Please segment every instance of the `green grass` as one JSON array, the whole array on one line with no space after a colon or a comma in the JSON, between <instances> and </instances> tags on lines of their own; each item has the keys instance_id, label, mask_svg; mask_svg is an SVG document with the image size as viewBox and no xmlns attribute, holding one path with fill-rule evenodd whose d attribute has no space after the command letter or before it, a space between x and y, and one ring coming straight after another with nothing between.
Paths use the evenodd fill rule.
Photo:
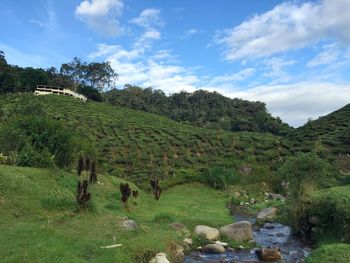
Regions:
<instances>
[{"instance_id":1,"label":"green grass","mask_svg":"<svg viewBox=\"0 0 350 263\"><path fill-rule=\"evenodd\" d=\"M75 197L76 176L60 170L53 170L0 166L0 254L1 262L119 262L123 263L140 262L148 262L149 257L160 251L168 252L169 244L183 239L180 233L168 226L173 220L183 223L192 231L197 224L206 224L216 228L233 222L225 206L227 198L226 194L197 183L178 185L163 192L159 201L154 200L151 195L140 190L137 205L133 204L133 200L129 200L129 210L122 209L119 199L119 184L122 180L111 176L99 175L98 179L102 183L92 186L94 212L77 212L74 201ZM132 232L125 232L120 229L120 222L125 216L134 220L141 226L139 230ZM113 236L117 243L122 243L122 247L110 249L103 249L99 247L114 244ZM131 183L133 189L137 188Z\"/></svg>"},{"instance_id":2,"label":"green grass","mask_svg":"<svg viewBox=\"0 0 350 263\"><path fill-rule=\"evenodd\" d=\"M248 165L265 166L267 171L264 175L269 176L271 167L278 162L279 154L279 137L266 133L238 132L234 133L200 128L169 120L168 118L157 115L114 106L104 103L89 102L84 103L69 97L51 95L37 97L30 94L15 94L0 96L0 120L3 125L13 120L13 113L25 105L32 103L39 103L45 112L51 117L58 120L84 137L97 149L99 168L119 177L127 178L140 186L148 183L148 179L153 176L158 176L162 178L171 178L172 182L169 186L183 182L190 182L189 178L181 175L181 170L192 175L209 165L220 164L234 167L238 170L241 164ZM261 177L262 173L253 171L249 178L255 182L254 174Z\"/></svg>"},{"instance_id":3,"label":"green grass","mask_svg":"<svg viewBox=\"0 0 350 263\"><path fill-rule=\"evenodd\" d=\"M350 244L345 244L340 243L336 244L331 244L323 245L318 248L312 252L311 256L308 257L306 261L308 263L331 263L329 262L336 263L348 263L350 258Z\"/></svg>"}]
</instances>

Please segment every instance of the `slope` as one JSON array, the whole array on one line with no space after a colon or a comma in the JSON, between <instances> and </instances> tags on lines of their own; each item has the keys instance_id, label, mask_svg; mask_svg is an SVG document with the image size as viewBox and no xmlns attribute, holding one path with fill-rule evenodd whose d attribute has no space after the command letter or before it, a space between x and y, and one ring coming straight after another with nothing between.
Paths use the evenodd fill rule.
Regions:
<instances>
[{"instance_id":1,"label":"slope","mask_svg":"<svg viewBox=\"0 0 350 263\"><path fill-rule=\"evenodd\" d=\"M322 157L332 160L336 157L337 161L342 163L341 167L350 170L350 166L345 164L346 162L349 164L349 160L347 156L350 152L350 103L340 109L318 119L310 122L299 128L291 132L282 139L282 143L289 151L294 152L301 151L306 152L314 150Z\"/></svg>"},{"instance_id":2,"label":"slope","mask_svg":"<svg viewBox=\"0 0 350 263\"><path fill-rule=\"evenodd\" d=\"M38 103L48 114L84 136L94 145L98 153L99 167L113 175L129 178L140 185L145 179L156 175L162 178L167 177L169 182L180 182L204 168L217 164L227 165L239 169L241 165L245 164L249 165L260 164L268 169L279 159L280 154L279 137L266 133L239 132L235 133L198 128L173 121L161 116L114 106L108 104L93 102L83 103L72 98L53 95L38 97L29 94L9 95L0 98L0 120L4 123L12 121L13 116L10 114L17 108L30 103ZM262 176L262 171L253 171ZM252 175L251 180L255 180Z\"/></svg>"},{"instance_id":3,"label":"slope","mask_svg":"<svg viewBox=\"0 0 350 263\"><path fill-rule=\"evenodd\" d=\"M154 200L151 195L139 190L139 196L136 200L137 206L133 200L129 201L129 209L123 209L120 201L119 184L122 180L111 176L98 175L99 183L91 186L93 209L81 212L77 211L75 202L76 176L61 170L54 170L5 166L0 166L0 254L1 262L56 262L110 262L137 263L148 262L150 258L160 251L169 252L169 247L172 243L183 239L179 232L169 227L169 223L180 221L192 231L195 225L200 224L212 225L218 227L233 221L225 207L225 202L228 197L223 193L199 184L192 184L177 186L164 192L160 201ZM127 217L135 220L140 228L136 231L123 231L121 227L122 220ZM101 246L114 244L121 243L122 247L101 250Z\"/></svg>"}]
</instances>

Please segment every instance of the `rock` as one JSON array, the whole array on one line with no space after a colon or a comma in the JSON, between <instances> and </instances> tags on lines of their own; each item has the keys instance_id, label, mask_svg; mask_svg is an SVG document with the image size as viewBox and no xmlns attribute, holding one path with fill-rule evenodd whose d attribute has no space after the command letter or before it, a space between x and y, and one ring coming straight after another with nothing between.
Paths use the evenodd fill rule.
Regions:
<instances>
[{"instance_id":1,"label":"rock","mask_svg":"<svg viewBox=\"0 0 350 263\"><path fill-rule=\"evenodd\" d=\"M203 235L206 239L211 240L217 240L219 238L220 232L219 233L218 229L209 227L204 225L199 225L195 227L194 234L199 235Z\"/></svg>"},{"instance_id":2,"label":"rock","mask_svg":"<svg viewBox=\"0 0 350 263\"><path fill-rule=\"evenodd\" d=\"M223 235L227 236L228 239L233 240L240 242L252 240L253 239L252 230L252 224L248 221L241 221L236 223L224 226L220 228L220 233Z\"/></svg>"},{"instance_id":3,"label":"rock","mask_svg":"<svg viewBox=\"0 0 350 263\"><path fill-rule=\"evenodd\" d=\"M262 249L256 250L256 254L257 254L259 258L265 261L277 261L282 259L281 253L277 250L279 249L269 248L266 248Z\"/></svg>"},{"instance_id":4,"label":"rock","mask_svg":"<svg viewBox=\"0 0 350 263\"><path fill-rule=\"evenodd\" d=\"M270 198L274 200L279 200L284 201L287 199L285 197L279 194L270 193Z\"/></svg>"},{"instance_id":5,"label":"rock","mask_svg":"<svg viewBox=\"0 0 350 263\"><path fill-rule=\"evenodd\" d=\"M190 238L186 238L183 240L184 244L191 246L193 244L193 240Z\"/></svg>"},{"instance_id":6,"label":"rock","mask_svg":"<svg viewBox=\"0 0 350 263\"><path fill-rule=\"evenodd\" d=\"M179 222L174 222L170 224L169 223L169 227L170 227L185 234L189 234L190 233L187 227L181 223Z\"/></svg>"},{"instance_id":7,"label":"rock","mask_svg":"<svg viewBox=\"0 0 350 263\"><path fill-rule=\"evenodd\" d=\"M258 219L264 220L267 219L273 219L276 215L277 209L273 207L270 207L268 208L263 209L258 213L257 218Z\"/></svg>"},{"instance_id":8,"label":"rock","mask_svg":"<svg viewBox=\"0 0 350 263\"><path fill-rule=\"evenodd\" d=\"M247 166L243 166L240 168L240 172L245 175L249 175L252 171L252 168L251 168Z\"/></svg>"},{"instance_id":9,"label":"rock","mask_svg":"<svg viewBox=\"0 0 350 263\"><path fill-rule=\"evenodd\" d=\"M181 246L177 244L175 244L171 249L171 262L174 263L183 263L185 259L184 248Z\"/></svg>"},{"instance_id":10,"label":"rock","mask_svg":"<svg viewBox=\"0 0 350 263\"><path fill-rule=\"evenodd\" d=\"M151 263L169 263L171 262L167 259L167 255L165 253L161 252L157 254L155 254L157 255L148 262Z\"/></svg>"},{"instance_id":11,"label":"rock","mask_svg":"<svg viewBox=\"0 0 350 263\"><path fill-rule=\"evenodd\" d=\"M206 245L202 248L202 252L209 253L223 253L225 252L225 248L222 245L218 244L209 244L207 245Z\"/></svg>"},{"instance_id":12,"label":"rock","mask_svg":"<svg viewBox=\"0 0 350 263\"><path fill-rule=\"evenodd\" d=\"M124 220L122 224L122 228L127 231L133 231L138 229L138 225L137 224L134 220L129 219L125 219L127 220Z\"/></svg>"},{"instance_id":13,"label":"rock","mask_svg":"<svg viewBox=\"0 0 350 263\"><path fill-rule=\"evenodd\" d=\"M267 223L263 226L265 229L274 229L275 227L273 224Z\"/></svg>"},{"instance_id":14,"label":"rock","mask_svg":"<svg viewBox=\"0 0 350 263\"><path fill-rule=\"evenodd\" d=\"M224 247L228 247L228 243L223 242L219 241L215 241L215 244L222 245Z\"/></svg>"},{"instance_id":15,"label":"rock","mask_svg":"<svg viewBox=\"0 0 350 263\"><path fill-rule=\"evenodd\" d=\"M250 204L252 204L256 203L255 199L253 198L250 199Z\"/></svg>"}]
</instances>

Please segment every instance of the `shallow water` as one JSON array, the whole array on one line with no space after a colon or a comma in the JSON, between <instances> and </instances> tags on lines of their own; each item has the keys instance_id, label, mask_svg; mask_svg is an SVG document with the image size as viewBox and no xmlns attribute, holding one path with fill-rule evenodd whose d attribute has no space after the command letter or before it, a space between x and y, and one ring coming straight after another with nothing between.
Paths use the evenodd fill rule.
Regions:
<instances>
[{"instance_id":1,"label":"shallow water","mask_svg":"<svg viewBox=\"0 0 350 263\"><path fill-rule=\"evenodd\" d=\"M260 228L254 228L253 235L258 247L278 247L282 255L282 262L289 263L293 263L304 262L304 258L308 255L311 249L310 245L305 242L298 236L293 235L289 226L278 223L267 223ZM242 263L263 262L255 255L255 249L243 249L228 252L221 254L209 254L197 252L194 252L186 257L185 263L196 263L203 262L207 263L228 262ZM245 220L246 221L250 221L253 225L255 222L255 218L247 215L238 209L237 208L232 211L236 222Z\"/></svg>"}]
</instances>

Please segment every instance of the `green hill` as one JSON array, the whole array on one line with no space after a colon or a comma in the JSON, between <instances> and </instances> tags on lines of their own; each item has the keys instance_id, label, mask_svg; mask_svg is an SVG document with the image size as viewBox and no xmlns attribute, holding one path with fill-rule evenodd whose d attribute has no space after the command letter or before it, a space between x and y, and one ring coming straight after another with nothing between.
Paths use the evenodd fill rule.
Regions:
<instances>
[{"instance_id":1,"label":"green hill","mask_svg":"<svg viewBox=\"0 0 350 263\"><path fill-rule=\"evenodd\" d=\"M114 89L109 91L104 94L105 100L109 103L115 105L162 115L174 120L191 124L196 126L220 130L233 131L269 132L278 135L284 135L293 129L287 124L282 122L281 119L273 117L268 112L264 103L259 101L255 102L244 100L237 98L232 99L224 96L216 92L211 92L204 90L200 90L190 93L184 91L167 96L163 91L150 88L144 89L136 86L126 85L124 89Z\"/></svg>"},{"instance_id":2,"label":"green hill","mask_svg":"<svg viewBox=\"0 0 350 263\"><path fill-rule=\"evenodd\" d=\"M0 100L0 119L4 125L13 120L12 112L24 105L35 102L51 117L60 121L66 126L71 128L90 141L97 148L99 167L110 174L128 178L140 184L151 176L156 175L162 178L167 177L169 182L177 183L188 179L202 169L217 164L221 164L239 169L243 165L263 165L267 170L275 164L284 152L280 152L279 137L266 133L238 132L228 132L199 128L169 120L168 118L153 114L132 110L103 103L92 102L84 103L68 97L50 95L38 97L29 94L2 96ZM253 175L264 176L265 172L253 169ZM249 180L255 180L253 176Z\"/></svg>"},{"instance_id":3,"label":"green hill","mask_svg":"<svg viewBox=\"0 0 350 263\"><path fill-rule=\"evenodd\" d=\"M337 162L340 162L340 166L350 171L350 166L345 164L350 162L346 155L350 153L350 103L340 109L318 119L310 122L299 128L291 132L282 139L282 143L288 151L295 152L299 151L308 152L314 150L322 157L332 160L337 159Z\"/></svg>"}]
</instances>

